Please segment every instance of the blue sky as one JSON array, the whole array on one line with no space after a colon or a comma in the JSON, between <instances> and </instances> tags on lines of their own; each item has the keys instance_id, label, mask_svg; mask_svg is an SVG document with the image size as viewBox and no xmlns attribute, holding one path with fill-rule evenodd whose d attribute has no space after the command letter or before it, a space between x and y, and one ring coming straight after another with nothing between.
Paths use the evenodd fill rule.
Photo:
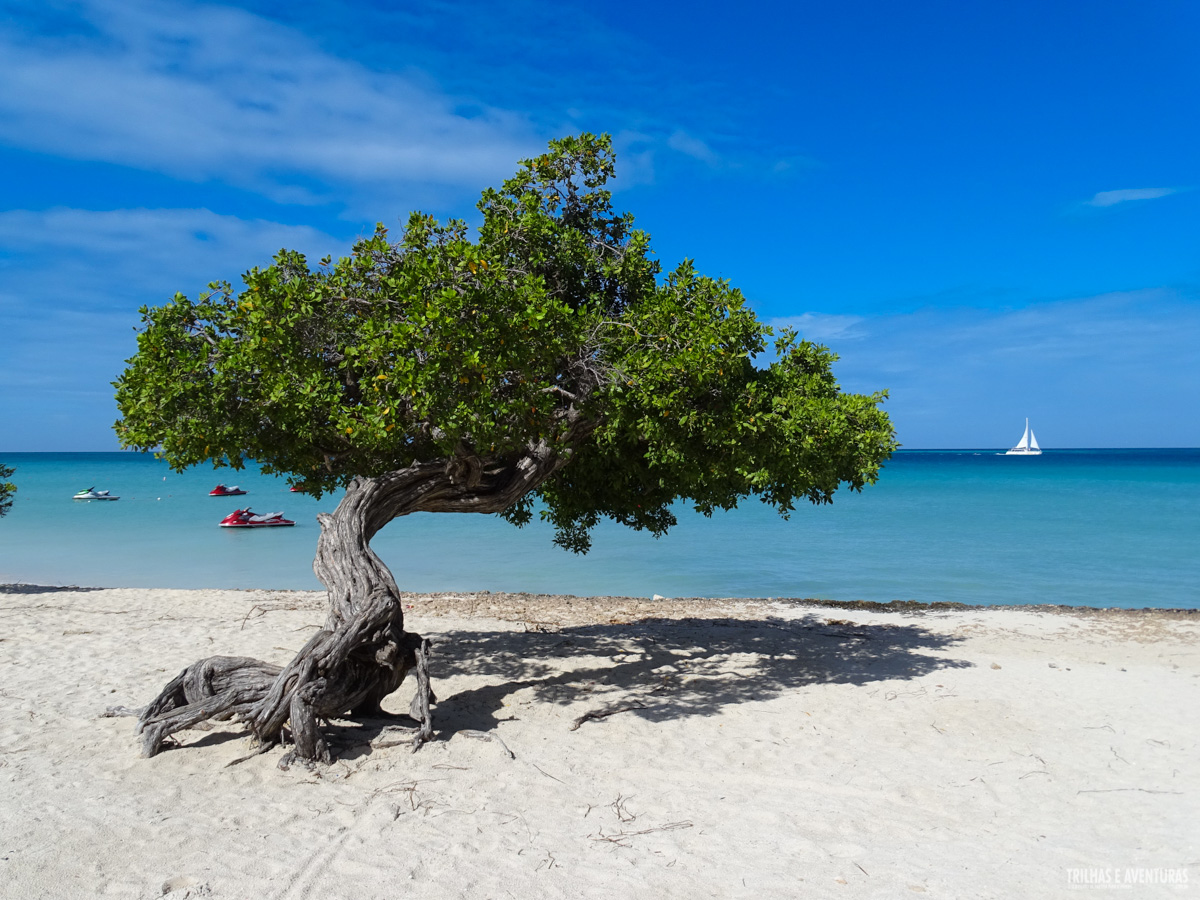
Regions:
<instances>
[{"instance_id":1,"label":"blue sky","mask_svg":"<svg viewBox=\"0 0 1200 900\"><path fill-rule=\"evenodd\" d=\"M839 352L838 376L848 390L891 389L888 407L906 447L1002 447L1014 444L1028 415L1043 446L1200 446L1200 69L1195 65L1200 5L1189 1L762 3L735 13L730 4L654 2L371 3L304 0L227 5L154 0L0 3L0 451L116 449L111 383L133 351L138 308L265 263L282 246L337 256L378 221L397 226L413 208L472 219L479 190L502 179L554 137L583 130L612 133L618 148L617 204L635 213L667 268L690 256L704 273L731 279L765 320L792 325Z\"/></svg>"}]
</instances>

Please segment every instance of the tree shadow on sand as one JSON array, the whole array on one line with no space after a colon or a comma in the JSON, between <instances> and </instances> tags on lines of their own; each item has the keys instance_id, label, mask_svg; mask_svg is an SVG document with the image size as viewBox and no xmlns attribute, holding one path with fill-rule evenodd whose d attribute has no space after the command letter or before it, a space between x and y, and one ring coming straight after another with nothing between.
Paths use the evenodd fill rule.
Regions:
<instances>
[{"instance_id":1,"label":"tree shadow on sand","mask_svg":"<svg viewBox=\"0 0 1200 900\"><path fill-rule=\"evenodd\" d=\"M629 623L562 627L535 625L533 631L460 630L436 639L433 662L434 690L440 697L434 715L435 740L446 741L462 731L480 737L514 716L513 696L521 691L528 702L568 708L576 724L618 711L654 722L713 715L730 706L775 698L788 692L823 684L866 685L878 681L916 679L939 670L972 667L973 663L944 655L960 638L934 632L915 623L861 624L811 614L792 619L769 618L752 620L724 618L649 619ZM405 728L417 725L407 715L338 717L323 731L336 757L345 760L367 756L379 749L409 743ZM210 746L238 736L219 729L186 743L191 747ZM486 678L483 686L454 691L452 680L459 677ZM398 710L406 708L411 691L402 687L385 705Z\"/></svg>"},{"instance_id":2,"label":"tree shadow on sand","mask_svg":"<svg viewBox=\"0 0 1200 900\"><path fill-rule=\"evenodd\" d=\"M648 620L625 624L566 627L552 633L475 631L459 632L436 645L435 668L439 676L487 676L493 683L443 696L434 718L439 740L463 730L488 731L513 713L503 705L517 691L531 690L533 702L575 706L582 713L616 708L654 722L715 714L727 706L768 699L815 684L864 684L891 679L913 679L941 669L971 667L972 663L936 655L961 640L912 624L855 624L812 615L793 620L686 619Z\"/></svg>"},{"instance_id":3,"label":"tree shadow on sand","mask_svg":"<svg viewBox=\"0 0 1200 900\"><path fill-rule=\"evenodd\" d=\"M8 584L0 584L0 594L37 594L71 592L90 592L106 590L105 588L95 587L43 585L20 583L10 583Z\"/></svg>"}]
</instances>

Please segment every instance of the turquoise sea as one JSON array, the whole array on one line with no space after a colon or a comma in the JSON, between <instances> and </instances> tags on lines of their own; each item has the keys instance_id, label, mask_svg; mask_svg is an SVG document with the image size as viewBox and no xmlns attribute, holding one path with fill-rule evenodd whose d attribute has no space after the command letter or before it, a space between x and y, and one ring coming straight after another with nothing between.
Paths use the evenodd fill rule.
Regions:
<instances>
[{"instance_id":1,"label":"turquoise sea","mask_svg":"<svg viewBox=\"0 0 1200 900\"><path fill-rule=\"evenodd\" d=\"M802 506L786 521L756 502L709 520L684 508L678 526L662 540L610 524L597 528L592 552L581 558L553 546L550 529L536 522L521 531L493 517L424 514L395 520L372 543L405 590L479 590L673 597L802 597L841 600L956 602L972 604L1064 604L1109 607L1200 607L1200 449L1050 451L1033 458L1004 457L993 450L901 451L890 461L879 482L858 494L840 492L832 506ZM319 500L288 492L286 482L251 471L196 469L177 475L152 456L128 453L0 454L19 488L11 513L0 520L0 582L134 587L318 589L310 565L319 529L314 515L337 504L335 496ZM223 515L247 504L257 512L282 511L298 524L292 529L231 530L216 527ZM71 495L92 485L121 496L118 502L74 502ZM206 494L218 481L239 484L251 492L243 498L212 498Z\"/></svg>"}]
</instances>

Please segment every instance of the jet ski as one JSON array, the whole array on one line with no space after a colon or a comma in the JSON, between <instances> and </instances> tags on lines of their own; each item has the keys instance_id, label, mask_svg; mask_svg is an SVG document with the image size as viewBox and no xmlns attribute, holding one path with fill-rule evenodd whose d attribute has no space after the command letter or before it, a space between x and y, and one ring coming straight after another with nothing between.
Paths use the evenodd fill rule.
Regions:
<instances>
[{"instance_id":1,"label":"jet ski","mask_svg":"<svg viewBox=\"0 0 1200 900\"><path fill-rule=\"evenodd\" d=\"M255 514L249 508L236 510L227 516L219 523L219 527L238 528L253 528L287 526L294 526L294 521L283 518L282 512L276 512L265 514Z\"/></svg>"},{"instance_id":2,"label":"jet ski","mask_svg":"<svg viewBox=\"0 0 1200 900\"><path fill-rule=\"evenodd\" d=\"M78 500L95 500L114 501L120 499L119 496L112 496L108 490L98 491L93 487L87 489L74 494L73 499Z\"/></svg>"},{"instance_id":3,"label":"jet ski","mask_svg":"<svg viewBox=\"0 0 1200 900\"><path fill-rule=\"evenodd\" d=\"M209 492L209 496L228 496L243 495L248 492L235 485L231 486L227 486L223 484L218 484L213 490Z\"/></svg>"}]
</instances>

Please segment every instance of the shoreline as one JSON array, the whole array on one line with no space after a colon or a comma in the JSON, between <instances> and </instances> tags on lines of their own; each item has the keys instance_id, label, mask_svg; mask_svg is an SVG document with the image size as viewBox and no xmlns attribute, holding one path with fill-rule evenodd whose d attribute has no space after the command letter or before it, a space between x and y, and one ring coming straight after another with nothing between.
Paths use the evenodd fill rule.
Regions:
<instances>
[{"instance_id":1,"label":"shoreline","mask_svg":"<svg viewBox=\"0 0 1200 900\"><path fill-rule=\"evenodd\" d=\"M929 602L901 600L887 602L784 597L727 598L713 597L662 597L655 599L628 596L556 594L488 590L420 592L400 590L400 596L406 599L434 603L436 608L460 612L483 599L518 605L560 605L561 600L585 606L617 603L623 607L636 606L645 618L652 611L673 611L686 605L689 610L705 610L740 606L768 609L777 606L814 609L829 608L862 611L889 612L917 615L950 611L990 611L1021 610L1068 615L1159 616L1187 620L1200 617L1200 607L1128 607L1057 604L970 604L948 601ZM309 591L286 588L122 588L70 585L50 585L17 582L0 585L0 594L111 591L165 591L266 593L324 597L324 591Z\"/></svg>"},{"instance_id":2,"label":"shoreline","mask_svg":"<svg viewBox=\"0 0 1200 900\"><path fill-rule=\"evenodd\" d=\"M131 718L104 718L106 707L144 705L182 667L214 653L284 662L322 625L323 592L0 587L4 674L0 687L0 875L14 895L196 898L391 897L406 890L447 897L718 897L795 896L1066 897L1089 872L1126 868L1200 882L1200 848L1194 819L1200 781L1195 755L1200 735L1200 619L1190 612L1006 607L861 608L813 601L658 600L479 593L406 594L407 626L434 641L435 740L413 755L391 719L336 719L325 730L338 759L329 767L279 769L280 748L257 756L235 722L181 732L176 747L142 760ZM393 716L405 712L412 689L404 685L384 703ZM1171 884L1131 885L1133 897L1166 896Z\"/></svg>"}]
</instances>

